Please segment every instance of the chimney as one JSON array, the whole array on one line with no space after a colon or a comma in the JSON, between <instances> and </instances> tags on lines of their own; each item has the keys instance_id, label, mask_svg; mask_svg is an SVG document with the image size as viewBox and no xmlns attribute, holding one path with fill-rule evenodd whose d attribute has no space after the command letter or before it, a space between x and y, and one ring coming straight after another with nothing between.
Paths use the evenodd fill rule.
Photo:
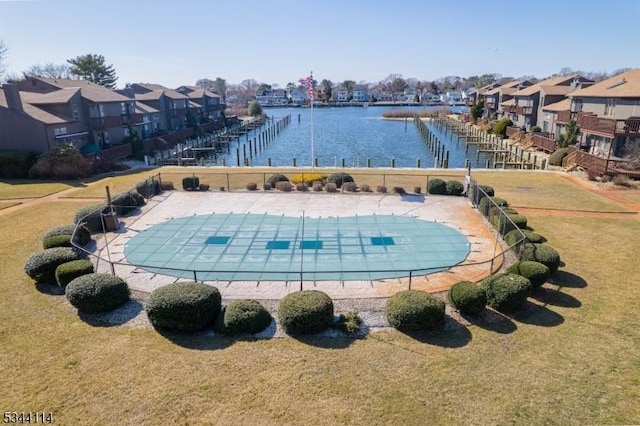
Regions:
<instances>
[{"instance_id":1,"label":"chimney","mask_svg":"<svg viewBox=\"0 0 640 426\"><path fill-rule=\"evenodd\" d=\"M23 112L23 107L21 97L17 85L12 83L7 83L2 86L4 91L8 109L19 112Z\"/></svg>"}]
</instances>

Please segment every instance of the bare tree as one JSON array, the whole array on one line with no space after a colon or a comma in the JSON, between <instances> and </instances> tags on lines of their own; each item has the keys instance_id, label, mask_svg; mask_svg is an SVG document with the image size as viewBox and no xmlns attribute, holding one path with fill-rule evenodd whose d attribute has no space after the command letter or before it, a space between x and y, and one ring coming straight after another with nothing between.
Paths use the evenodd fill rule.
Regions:
<instances>
[{"instance_id":1,"label":"bare tree","mask_svg":"<svg viewBox=\"0 0 640 426\"><path fill-rule=\"evenodd\" d=\"M47 63L43 64L37 64L33 65L29 68L23 72L24 77L39 77L59 79L67 79L72 78L71 71L71 67L67 64L62 64Z\"/></svg>"},{"instance_id":2,"label":"bare tree","mask_svg":"<svg viewBox=\"0 0 640 426\"><path fill-rule=\"evenodd\" d=\"M195 85L201 88L206 90L210 90L215 89L215 83L213 80L206 78L201 78L203 79L198 79L195 83Z\"/></svg>"},{"instance_id":3,"label":"bare tree","mask_svg":"<svg viewBox=\"0 0 640 426\"><path fill-rule=\"evenodd\" d=\"M8 52L8 48L4 42L4 41L0 39L0 82L5 74L7 67L6 63L6 59Z\"/></svg>"}]
</instances>

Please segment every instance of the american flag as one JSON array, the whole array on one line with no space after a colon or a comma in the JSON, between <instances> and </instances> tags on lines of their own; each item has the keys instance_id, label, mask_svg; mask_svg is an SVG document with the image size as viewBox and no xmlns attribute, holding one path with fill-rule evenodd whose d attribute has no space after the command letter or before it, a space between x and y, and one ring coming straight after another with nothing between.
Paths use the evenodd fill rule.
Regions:
<instances>
[{"instance_id":1,"label":"american flag","mask_svg":"<svg viewBox=\"0 0 640 426\"><path fill-rule=\"evenodd\" d=\"M299 79L299 83L308 87L308 96L310 101L313 101L314 97L314 82L313 77L311 74L310 76Z\"/></svg>"}]
</instances>

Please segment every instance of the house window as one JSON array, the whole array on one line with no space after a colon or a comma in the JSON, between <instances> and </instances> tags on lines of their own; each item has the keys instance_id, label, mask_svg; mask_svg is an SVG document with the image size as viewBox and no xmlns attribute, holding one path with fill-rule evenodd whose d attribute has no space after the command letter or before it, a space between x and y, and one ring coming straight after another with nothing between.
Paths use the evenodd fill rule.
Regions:
<instances>
[{"instance_id":1,"label":"house window","mask_svg":"<svg viewBox=\"0 0 640 426\"><path fill-rule=\"evenodd\" d=\"M129 128L125 127L124 129L123 127L124 137L126 137L130 136Z\"/></svg>"},{"instance_id":2,"label":"house window","mask_svg":"<svg viewBox=\"0 0 640 426\"><path fill-rule=\"evenodd\" d=\"M604 115L607 116L614 116L615 112L616 99L614 98L607 98L605 106Z\"/></svg>"},{"instance_id":3,"label":"house window","mask_svg":"<svg viewBox=\"0 0 640 426\"><path fill-rule=\"evenodd\" d=\"M72 115L75 120L79 120L79 112L78 105L74 103L74 104L71 105L72 109Z\"/></svg>"},{"instance_id":4,"label":"house window","mask_svg":"<svg viewBox=\"0 0 640 426\"><path fill-rule=\"evenodd\" d=\"M67 132L66 127L60 127L58 128L54 128L54 135L57 136L65 135Z\"/></svg>"}]
</instances>

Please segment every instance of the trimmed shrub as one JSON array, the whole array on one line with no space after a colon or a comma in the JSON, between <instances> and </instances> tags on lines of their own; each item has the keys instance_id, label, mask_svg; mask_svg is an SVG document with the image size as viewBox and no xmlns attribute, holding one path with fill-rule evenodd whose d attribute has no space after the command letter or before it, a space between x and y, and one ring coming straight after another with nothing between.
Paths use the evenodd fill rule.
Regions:
<instances>
[{"instance_id":1,"label":"trimmed shrub","mask_svg":"<svg viewBox=\"0 0 640 426\"><path fill-rule=\"evenodd\" d=\"M325 188L326 192L333 193L337 192L337 185L334 183L327 183L325 186Z\"/></svg>"},{"instance_id":2,"label":"trimmed shrub","mask_svg":"<svg viewBox=\"0 0 640 426\"><path fill-rule=\"evenodd\" d=\"M403 195L401 194L406 194L406 190L402 187L398 186L394 186L392 189L392 191L393 193Z\"/></svg>"},{"instance_id":3,"label":"trimmed shrub","mask_svg":"<svg viewBox=\"0 0 640 426\"><path fill-rule=\"evenodd\" d=\"M34 179L51 179L58 180L84 178L90 176L93 171L94 166L92 161L82 155L75 146L68 144L61 144L42 154L37 161L29 170L28 177Z\"/></svg>"},{"instance_id":4,"label":"trimmed shrub","mask_svg":"<svg viewBox=\"0 0 640 426\"><path fill-rule=\"evenodd\" d=\"M150 198L161 193L162 190L160 182L157 179L150 178L136 184L136 191L145 198Z\"/></svg>"},{"instance_id":5,"label":"trimmed shrub","mask_svg":"<svg viewBox=\"0 0 640 426\"><path fill-rule=\"evenodd\" d=\"M72 235L56 235L43 239L43 249L58 247L72 247L71 239Z\"/></svg>"},{"instance_id":6,"label":"trimmed shrub","mask_svg":"<svg viewBox=\"0 0 640 426\"><path fill-rule=\"evenodd\" d=\"M435 195L447 195L447 190L446 183L443 179L433 178L428 181L427 186L427 193Z\"/></svg>"},{"instance_id":7,"label":"trimmed shrub","mask_svg":"<svg viewBox=\"0 0 640 426\"><path fill-rule=\"evenodd\" d=\"M280 174L274 174L268 178L266 183L270 184L272 188L273 187L276 187L277 182L285 181L289 183L289 179L284 175Z\"/></svg>"},{"instance_id":8,"label":"trimmed shrub","mask_svg":"<svg viewBox=\"0 0 640 426\"><path fill-rule=\"evenodd\" d=\"M445 185L446 185L446 190L448 195L458 196L462 194L464 191L464 185L460 182L456 180L448 180Z\"/></svg>"},{"instance_id":9,"label":"trimmed shrub","mask_svg":"<svg viewBox=\"0 0 640 426\"><path fill-rule=\"evenodd\" d=\"M62 264L57 267L55 271L55 278L58 285L65 288L72 280L78 277L89 274L94 273L94 267L91 261L87 259L80 259Z\"/></svg>"},{"instance_id":10,"label":"trimmed shrub","mask_svg":"<svg viewBox=\"0 0 640 426\"><path fill-rule=\"evenodd\" d=\"M330 297L324 293L316 290L306 290L288 294L281 300L278 310L278 316L280 324L288 334L305 334L318 332L331 326L333 322L333 316L334 308L333 303Z\"/></svg>"},{"instance_id":11,"label":"trimmed shrub","mask_svg":"<svg viewBox=\"0 0 640 426\"><path fill-rule=\"evenodd\" d=\"M312 185L312 190L315 192L320 192L324 189L323 188L322 182L318 181L314 181Z\"/></svg>"},{"instance_id":12,"label":"trimmed shrub","mask_svg":"<svg viewBox=\"0 0 640 426\"><path fill-rule=\"evenodd\" d=\"M264 188L265 191L271 190L272 189L272 185L268 183L265 183L263 188Z\"/></svg>"},{"instance_id":13,"label":"trimmed shrub","mask_svg":"<svg viewBox=\"0 0 640 426\"><path fill-rule=\"evenodd\" d=\"M551 275L558 270L560 263L560 255L554 248L546 244L537 244L529 243L524 245L520 253L519 259L538 262L548 266Z\"/></svg>"},{"instance_id":14,"label":"trimmed shrub","mask_svg":"<svg viewBox=\"0 0 640 426\"><path fill-rule=\"evenodd\" d=\"M499 311L508 312L516 311L521 308L527 300L527 298L531 292L531 281L522 276L513 274L496 275L486 278L482 281L482 286L487 295L487 301L491 307Z\"/></svg>"},{"instance_id":15,"label":"trimmed shrub","mask_svg":"<svg viewBox=\"0 0 640 426\"><path fill-rule=\"evenodd\" d=\"M257 184L252 182L253 183L249 183L246 185L246 189L249 191L256 191L257 189Z\"/></svg>"},{"instance_id":16,"label":"trimmed shrub","mask_svg":"<svg viewBox=\"0 0 640 426\"><path fill-rule=\"evenodd\" d=\"M177 282L158 288L152 292L146 304L145 309L150 321L155 328L173 331L189 332L202 330L212 325L221 308L221 297L217 288L204 284L193 282Z\"/></svg>"},{"instance_id":17,"label":"trimmed shrub","mask_svg":"<svg viewBox=\"0 0 640 426\"><path fill-rule=\"evenodd\" d=\"M107 312L115 309L121 306L129 300L129 289L127 283L121 278L110 274L96 273L92 273L75 278L69 282L65 289L66 296L70 303L80 311L91 313Z\"/></svg>"},{"instance_id":18,"label":"trimmed shrub","mask_svg":"<svg viewBox=\"0 0 640 426\"><path fill-rule=\"evenodd\" d=\"M548 160L548 164L554 166L561 166L562 164L563 159L567 156L569 152L569 148L559 148L550 155L549 154Z\"/></svg>"},{"instance_id":19,"label":"trimmed shrub","mask_svg":"<svg viewBox=\"0 0 640 426\"><path fill-rule=\"evenodd\" d=\"M162 181L160 186L162 191L175 190L175 188L173 182L169 181Z\"/></svg>"},{"instance_id":20,"label":"trimmed shrub","mask_svg":"<svg viewBox=\"0 0 640 426\"><path fill-rule=\"evenodd\" d=\"M436 327L443 322L445 313L445 305L443 301L426 292L418 290L406 290L397 293L388 299L386 306L387 319L392 326L397 329L403 331L417 331L431 329Z\"/></svg>"},{"instance_id":21,"label":"trimmed shrub","mask_svg":"<svg viewBox=\"0 0 640 426\"><path fill-rule=\"evenodd\" d=\"M340 173L335 173L328 176L327 178L327 182L330 183L335 183L337 188L341 188L344 183L347 182L354 182L354 180L351 175L348 174L343 172L338 172Z\"/></svg>"},{"instance_id":22,"label":"trimmed shrub","mask_svg":"<svg viewBox=\"0 0 640 426\"><path fill-rule=\"evenodd\" d=\"M133 206L140 207L145 206L146 202L143 196L137 192L133 191L129 193L129 195L133 204Z\"/></svg>"},{"instance_id":23,"label":"trimmed shrub","mask_svg":"<svg viewBox=\"0 0 640 426\"><path fill-rule=\"evenodd\" d=\"M414 186L414 193L419 194L421 194L421 187L419 186Z\"/></svg>"},{"instance_id":24,"label":"trimmed shrub","mask_svg":"<svg viewBox=\"0 0 640 426\"><path fill-rule=\"evenodd\" d=\"M520 261L510 266L507 270L508 273L522 276L530 280L533 289L542 286L547 280L549 278L550 272L549 268L545 265L541 263L533 261Z\"/></svg>"},{"instance_id":25,"label":"trimmed shrub","mask_svg":"<svg viewBox=\"0 0 640 426\"><path fill-rule=\"evenodd\" d=\"M9 150L0 150L0 178L11 178L18 179L27 178L29 170L36 161L37 158L34 152L29 151Z\"/></svg>"},{"instance_id":26,"label":"trimmed shrub","mask_svg":"<svg viewBox=\"0 0 640 426\"><path fill-rule=\"evenodd\" d=\"M521 238L521 233L525 235L526 239L526 242L533 243L543 243L546 241L544 237L532 231L524 229L518 230L513 230L509 232L504 236L504 240L510 247L516 244Z\"/></svg>"},{"instance_id":27,"label":"trimmed shrub","mask_svg":"<svg viewBox=\"0 0 640 426\"><path fill-rule=\"evenodd\" d=\"M52 284L56 282L55 273L56 268L60 265L78 259L78 254L72 248L64 247L56 247L42 250L35 253L26 260L24 268L26 274L39 283L48 283Z\"/></svg>"},{"instance_id":28,"label":"trimmed shrub","mask_svg":"<svg viewBox=\"0 0 640 426\"><path fill-rule=\"evenodd\" d=\"M355 182L344 182L342 186L342 190L346 192L356 192L357 190L357 186Z\"/></svg>"},{"instance_id":29,"label":"trimmed shrub","mask_svg":"<svg viewBox=\"0 0 640 426\"><path fill-rule=\"evenodd\" d=\"M483 191L477 190L476 192L474 184L469 187L469 198L475 202L475 203L479 204L482 199L486 196L493 197L495 194L493 187L485 185L477 185Z\"/></svg>"},{"instance_id":30,"label":"trimmed shrub","mask_svg":"<svg viewBox=\"0 0 640 426\"><path fill-rule=\"evenodd\" d=\"M505 139L506 136L506 128L513 125L513 123L511 119L507 118L503 118L496 123L493 130L494 134L498 135Z\"/></svg>"},{"instance_id":31,"label":"trimmed shrub","mask_svg":"<svg viewBox=\"0 0 640 426\"><path fill-rule=\"evenodd\" d=\"M532 126L530 130L533 134L534 133L542 132L542 128L538 126Z\"/></svg>"},{"instance_id":32,"label":"trimmed shrub","mask_svg":"<svg viewBox=\"0 0 640 426\"><path fill-rule=\"evenodd\" d=\"M301 182L296 184L296 191L304 192L308 191L308 185L305 183Z\"/></svg>"},{"instance_id":33,"label":"trimmed shrub","mask_svg":"<svg viewBox=\"0 0 640 426\"><path fill-rule=\"evenodd\" d=\"M359 316L357 312L348 312L348 313L340 315L337 321L333 327L345 333L354 334L359 333L363 321Z\"/></svg>"},{"instance_id":34,"label":"trimmed shrub","mask_svg":"<svg viewBox=\"0 0 640 426\"><path fill-rule=\"evenodd\" d=\"M366 184L362 184L364 185L361 185L361 192L372 192L370 185Z\"/></svg>"},{"instance_id":35,"label":"trimmed shrub","mask_svg":"<svg viewBox=\"0 0 640 426\"><path fill-rule=\"evenodd\" d=\"M490 220L495 229L504 235L512 231L516 228L523 229L527 227L527 217L517 213L511 209L505 209L506 215L499 213L499 209L495 207L491 209L491 218Z\"/></svg>"},{"instance_id":36,"label":"trimmed shrub","mask_svg":"<svg viewBox=\"0 0 640 426\"><path fill-rule=\"evenodd\" d=\"M290 192L292 189L292 184L288 181L280 181L276 183L276 189L283 192Z\"/></svg>"},{"instance_id":37,"label":"trimmed shrub","mask_svg":"<svg viewBox=\"0 0 640 426\"><path fill-rule=\"evenodd\" d=\"M112 205L115 211L118 216L123 216L137 209L137 202L130 193L126 192L117 195L112 198Z\"/></svg>"},{"instance_id":38,"label":"trimmed shrub","mask_svg":"<svg viewBox=\"0 0 640 426\"><path fill-rule=\"evenodd\" d=\"M208 184L200 183L197 187L196 189L200 191L208 191L210 187L210 185ZM225 187L220 187L220 191L223 192L225 191Z\"/></svg>"},{"instance_id":39,"label":"trimmed shrub","mask_svg":"<svg viewBox=\"0 0 640 426\"><path fill-rule=\"evenodd\" d=\"M258 333L266 329L272 323L272 318L269 312L256 300L236 300L231 302L224 308L220 318L220 329L223 333L231 335L246 334L253 334Z\"/></svg>"},{"instance_id":40,"label":"trimmed shrub","mask_svg":"<svg viewBox=\"0 0 640 426\"><path fill-rule=\"evenodd\" d=\"M182 186L185 191L196 190L198 190L200 185L199 177L193 176L189 176L191 177L187 177L183 178L182 182Z\"/></svg>"},{"instance_id":41,"label":"trimmed shrub","mask_svg":"<svg viewBox=\"0 0 640 426\"><path fill-rule=\"evenodd\" d=\"M89 231L93 233L103 232L102 213L107 211L107 205L104 203L94 203L82 207L75 212L73 222L77 224L82 222Z\"/></svg>"},{"instance_id":42,"label":"trimmed shrub","mask_svg":"<svg viewBox=\"0 0 640 426\"><path fill-rule=\"evenodd\" d=\"M327 179L327 175L319 173L304 173L302 174L298 174L294 176L291 180L292 184L305 183L309 186L313 185L315 181L321 182Z\"/></svg>"},{"instance_id":43,"label":"trimmed shrub","mask_svg":"<svg viewBox=\"0 0 640 426\"><path fill-rule=\"evenodd\" d=\"M382 185L380 185L376 187L376 192L383 194L386 194L387 192L387 187Z\"/></svg>"},{"instance_id":44,"label":"trimmed shrub","mask_svg":"<svg viewBox=\"0 0 640 426\"><path fill-rule=\"evenodd\" d=\"M470 315L476 315L480 313L485 309L487 302L487 297L485 291L481 286L468 281L462 281L453 285L449 291L448 298L452 305L462 313Z\"/></svg>"},{"instance_id":45,"label":"trimmed shrub","mask_svg":"<svg viewBox=\"0 0 640 426\"><path fill-rule=\"evenodd\" d=\"M89 230L84 226L79 226L70 224L68 225L61 225L53 228L46 232L43 237L43 241L50 237L62 235L73 235L74 230L77 226L77 230L75 234L75 243L79 245L84 246L91 241L91 234Z\"/></svg>"},{"instance_id":46,"label":"trimmed shrub","mask_svg":"<svg viewBox=\"0 0 640 426\"><path fill-rule=\"evenodd\" d=\"M479 211L486 217L489 217L491 212L491 208L496 206L504 207L508 207L508 204L506 200L496 197L483 197L478 206Z\"/></svg>"}]
</instances>

